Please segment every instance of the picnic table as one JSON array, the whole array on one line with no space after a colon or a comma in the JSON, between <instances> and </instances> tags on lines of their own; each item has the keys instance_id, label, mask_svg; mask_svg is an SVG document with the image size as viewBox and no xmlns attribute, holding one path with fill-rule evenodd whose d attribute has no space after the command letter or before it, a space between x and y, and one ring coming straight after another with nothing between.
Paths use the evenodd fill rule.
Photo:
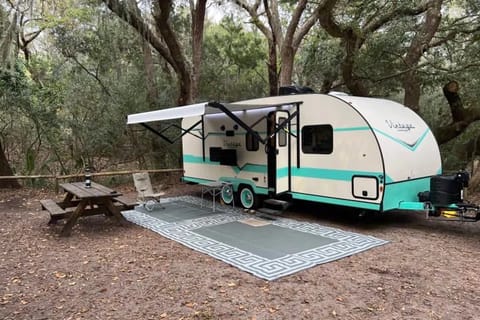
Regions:
<instances>
[{"instance_id":1,"label":"picnic table","mask_svg":"<svg viewBox=\"0 0 480 320\"><path fill-rule=\"evenodd\" d=\"M121 193L100 184L92 182L90 187L87 187L84 182L63 183L59 186L65 191L65 196L62 202L56 202L52 200L40 200L42 208L48 211L51 217L49 224L53 223L66 217L67 221L61 232L61 236L69 236L72 229L79 217L103 214L116 218L120 223L124 223L125 220L120 211L132 208L136 204L123 197Z\"/></svg>"}]
</instances>

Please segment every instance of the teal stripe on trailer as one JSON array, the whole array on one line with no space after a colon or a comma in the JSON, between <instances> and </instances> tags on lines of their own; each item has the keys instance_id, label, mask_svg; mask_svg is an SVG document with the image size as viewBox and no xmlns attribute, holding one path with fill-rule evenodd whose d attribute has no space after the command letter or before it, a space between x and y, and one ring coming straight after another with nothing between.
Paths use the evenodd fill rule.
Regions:
<instances>
[{"instance_id":1,"label":"teal stripe on trailer","mask_svg":"<svg viewBox=\"0 0 480 320\"><path fill-rule=\"evenodd\" d=\"M219 178L220 181L225 181L231 183L232 183L234 191L238 191L238 189L241 184L245 184L250 186L256 194L265 195L269 194L268 193L268 188L264 187L257 186L250 180L231 177L226 177L224 176Z\"/></svg>"},{"instance_id":2,"label":"teal stripe on trailer","mask_svg":"<svg viewBox=\"0 0 480 320\"><path fill-rule=\"evenodd\" d=\"M393 210L396 209L400 209L402 205L400 204L403 202L418 202L418 193L421 192L430 190L430 177L426 177L424 178L404 181L391 184L386 184L384 188L383 211Z\"/></svg>"},{"instance_id":3,"label":"teal stripe on trailer","mask_svg":"<svg viewBox=\"0 0 480 320\"><path fill-rule=\"evenodd\" d=\"M292 167L292 176L301 177L313 178L320 179L337 180L346 181L351 181L353 176L371 176L379 178L383 176L383 172L376 172L358 171L346 170L330 169L318 168L304 167L300 168ZM289 171L285 168L281 168L280 171L283 174L287 175ZM388 175L384 182L389 183L394 182Z\"/></svg>"},{"instance_id":4,"label":"teal stripe on trailer","mask_svg":"<svg viewBox=\"0 0 480 320\"><path fill-rule=\"evenodd\" d=\"M421 144L427 135L430 131L430 129L426 129L426 130L418 140L413 144L408 144L403 141L388 134L380 130L376 129L374 129L374 131L386 137L399 144L412 151L415 151Z\"/></svg>"},{"instance_id":5,"label":"teal stripe on trailer","mask_svg":"<svg viewBox=\"0 0 480 320\"><path fill-rule=\"evenodd\" d=\"M253 172L258 173L267 173L267 166L265 165L249 164L245 164L244 166L240 168L235 168L239 170L238 171L237 173L241 171Z\"/></svg>"},{"instance_id":6,"label":"teal stripe on trailer","mask_svg":"<svg viewBox=\"0 0 480 320\"><path fill-rule=\"evenodd\" d=\"M190 182L199 184L203 184L212 182L213 180L197 178L184 176L182 179L185 182Z\"/></svg>"},{"instance_id":7,"label":"teal stripe on trailer","mask_svg":"<svg viewBox=\"0 0 480 320\"><path fill-rule=\"evenodd\" d=\"M342 132L359 131L369 131L371 130L370 127L366 126L363 126L359 127L354 127L338 128L334 128L333 131L336 132Z\"/></svg>"},{"instance_id":8,"label":"teal stripe on trailer","mask_svg":"<svg viewBox=\"0 0 480 320\"><path fill-rule=\"evenodd\" d=\"M187 154L183 156L183 162L186 163L206 164L213 165L219 165L219 162L209 161L211 160L207 157L205 157L205 161L204 161L202 156L196 156Z\"/></svg>"},{"instance_id":9,"label":"teal stripe on trailer","mask_svg":"<svg viewBox=\"0 0 480 320\"><path fill-rule=\"evenodd\" d=\"M245 184L250 185L256 194L263 195L267 195L268 193L268 188L264 187L261 187L257 186L250 181L245 179L240 179L232 177L221 177L217 180L219 181L223 181L232 183L234 190L234 191L238 191L238 186L241 184ZM213 180L183 176L185 177L182 178L184 182L190 182L200 184L204 184L212 182L216 180Z\"/></svg>"},{"instance_id":10,"label":"teal stripe on trailer","mask_svg":"<svg viewBox=\"0 0 480 320\"><path fill-rule=\"evenodd\" d=\"M258 173L267 173L267 167L266 165L254 164L247 163L242 167L234 166L230 166L233 171L237 174L242 171ZM183 158L183 162L185 163L204 164L218 166L220 165L220 162L212 161L210 161L208 157L206 157L204 162L203 157L199 156L189 155L184 155Z\"/></svg>"},{"instance_id":11,"label":"teal stripe on trailer","mask_svg":"<svg viewBox=\"0 0 480 320\"><path fill-rule=\"evenodd\" d=\"M314 195L299 193L292 192L291 194L293 199L303 200L322 203L345 206L358 208L379 211L380 209L380 204L364 202L352 200L341 199L325 197Z\"/></svg>"},{"instance_id":12,"label":"teal stripe on trailer","mask_svg":"<svg viewBox=\"0 0 480 320\"><path fill-rule=\"evenodd\" d=\"M347 181L351 181L353 176L373 176L379 178L384 174L381 172L357 171L349 170L329 169L321 168L303 167L301 168L291 167L292 176L297 177L303 177L321 179ZM267 166L258 164L245 164L242 168L231 166L232 170L237 174L242 171L249 172L262 173L267 174ZM183 159L184 163L190 163L205 164L217 166L220 165L219 162L211 162L207 156L204 162L202 156L184 155ZM277 178L283 178L288 176L288 167L282 167L277 170ZM384 182L389 183L395 182L388 175Z\"/></svg>"}]
</instances>

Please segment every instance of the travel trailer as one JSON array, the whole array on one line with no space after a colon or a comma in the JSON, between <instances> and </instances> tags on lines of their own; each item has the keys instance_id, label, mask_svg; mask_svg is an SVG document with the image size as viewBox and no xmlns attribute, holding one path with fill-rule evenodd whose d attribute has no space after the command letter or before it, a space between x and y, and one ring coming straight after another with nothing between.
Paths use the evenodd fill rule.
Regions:
<instances>
[{"instance_id":1,"label":"travel trailer","mask_svg":"<svg viewBox=\"0 0 480 320\"><path fill-rule=\"evenodd\" d=\"M439 148L432 132L424 121L412 110L396 102L383 99L359 97L339 94L295 94L262 98L231 103L208 102L130 115L127 124L140 124L171 142L164 132L179 125L171 124L158 132L149 122L181 119L184 174L184 181L202 184L223 181L226 187L221 194L222 200L227 204L235 201L246 209L255 208L265 198L290 198L352 207L382 212L398 209L435 211L430 196L441 202L442 207L451 208L460 201L460 190L468 181L466 173L462 173L457 177L443 176ZM435 190L431 190L432 181ZM444 199L452 202L447 204Z\"/></svg>"}]
</instances>

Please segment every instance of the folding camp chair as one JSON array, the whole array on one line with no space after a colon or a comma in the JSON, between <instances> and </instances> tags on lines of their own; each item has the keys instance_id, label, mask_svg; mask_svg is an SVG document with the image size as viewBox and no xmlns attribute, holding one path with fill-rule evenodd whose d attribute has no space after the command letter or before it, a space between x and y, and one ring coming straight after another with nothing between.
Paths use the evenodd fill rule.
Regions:
<instances>
[{"instance_id":1,"label":"folding camp chair","mask_svg":"<svg viewBox=\"0 0 480 320\"><path fill-rule=\"evenodd\" d=\"M142 172L140 173L134 173L133 176L135 187L137 191L137 198L140 204L148 211L152 211L156 207L163 208L160 204L160 198L166 193L162 192L155 193L152 187L150 178L148 172Z\"/></svg>"}]
</instances>

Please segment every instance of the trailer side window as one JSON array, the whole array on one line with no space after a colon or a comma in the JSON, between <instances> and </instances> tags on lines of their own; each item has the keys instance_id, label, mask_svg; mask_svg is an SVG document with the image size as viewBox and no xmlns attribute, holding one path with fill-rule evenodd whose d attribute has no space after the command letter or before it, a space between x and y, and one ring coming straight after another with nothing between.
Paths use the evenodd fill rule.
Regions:
<instances>
[{"instance_id":1,"label":"trailer side window","mask_svg":"<svg viewBox=\"0 0 480 320\"><path fill-rule=\"evenodd\" d=\"M330 125L315 125L311 126L304 126L302 129L302 149L303 153L312 154L329 154L333 152L333 127Z\"/></svg>"},{"instance_id":2,"label":"trailer side window","mask_svg":"<svg viewBox=\"0 0 480 320\"><path fill-rule=\"evenodd\" d=\"M259 148L259 142L251 132L247 132L246 135L246 143L245 143L247 151L257 151Z\"/></svg>"}]
</instances>

